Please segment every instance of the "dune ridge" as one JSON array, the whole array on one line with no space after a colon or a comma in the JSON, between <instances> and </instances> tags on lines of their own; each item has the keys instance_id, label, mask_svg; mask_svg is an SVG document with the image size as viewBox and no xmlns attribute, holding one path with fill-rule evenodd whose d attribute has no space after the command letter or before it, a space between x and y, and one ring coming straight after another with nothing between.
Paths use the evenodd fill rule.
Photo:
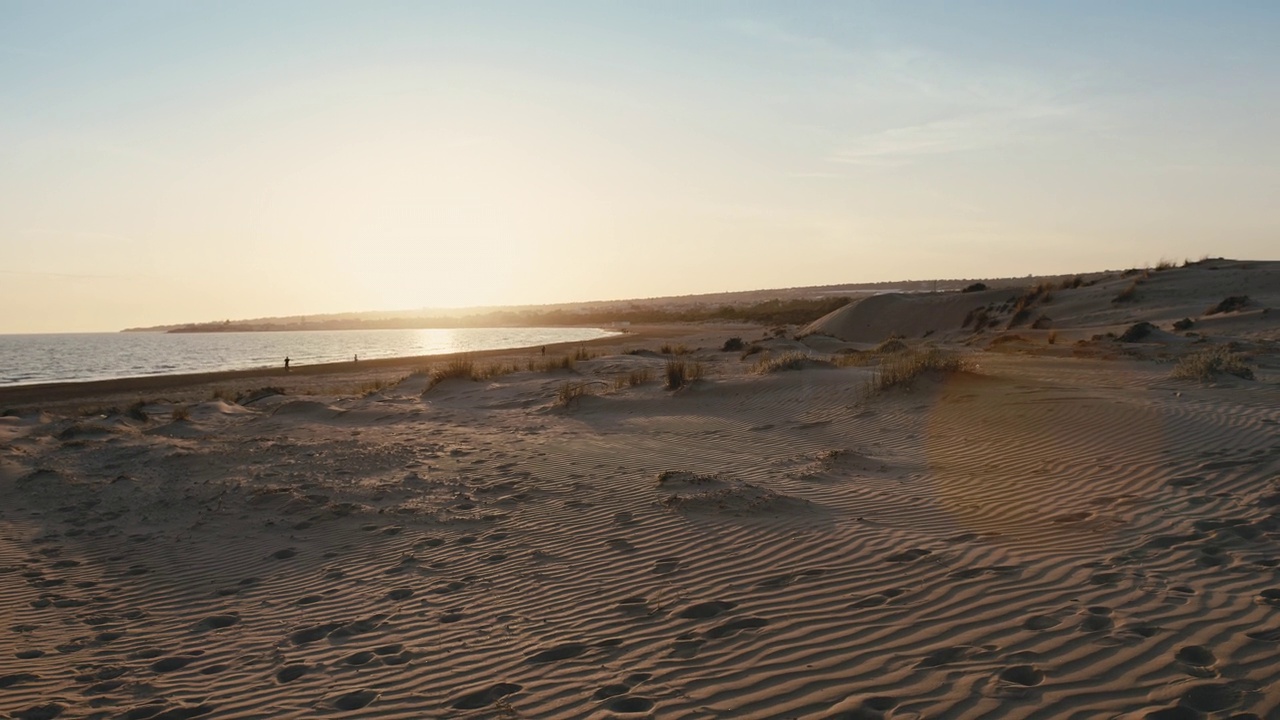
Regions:
<instances>
[{"instance_id":1,"label":"dune ridge","mask_svg":"<svg viewBox=\"0 0 1280 720\"><path fill-rule=\"evenodd\" d=\"M1185 335L1146 344L1084 339L1085 345L1050 345L1040 335L1019 348L951 341L969 369L872 393L878 337L783 339L757 329L745 339L764 348L753 356L719 350L730 328L686 328L678 335L707 375L678 391L662 387L663 355L604 350L567 370L431 383L421 374L363 393L272 394L240 404L221 399L190 402L177 420L174 403L148 403L145 421L122 414L82 416L26 410L0 419L0 712L14 718L500 717L823 718L1265 718L1280 714L1280 432L1274 326L1248 320L1243 334L1221 339L1249 346L1256 379L1174 380L1169 369L1194 344ZM827 364L759 375L759 356L800 350ZM593 382L591 394L565 402L558 392L566 381ZM634 386L610 380L645 368L654 379Z\"/></svg>"}]
</instances>

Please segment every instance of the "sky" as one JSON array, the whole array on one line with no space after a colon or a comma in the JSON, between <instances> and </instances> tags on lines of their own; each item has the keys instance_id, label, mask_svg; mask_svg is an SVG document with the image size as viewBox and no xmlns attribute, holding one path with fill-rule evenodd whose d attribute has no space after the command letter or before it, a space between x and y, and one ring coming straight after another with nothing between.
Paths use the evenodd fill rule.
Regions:
<instances>
[{"instance_id":1,"label":"sky","mask_svg":"<svg viewBox=\"0 0 1280 720\"><path fill-rule=\"evenodd\" d=\"M971 278L1081 272L1211 256L1280 260L1280 4L1272 2L754 2L744 1L336 2L0 1L0 333L99 331L171 323L349 311L548 303L905 279Z\"/></svg>"}]
</instances>

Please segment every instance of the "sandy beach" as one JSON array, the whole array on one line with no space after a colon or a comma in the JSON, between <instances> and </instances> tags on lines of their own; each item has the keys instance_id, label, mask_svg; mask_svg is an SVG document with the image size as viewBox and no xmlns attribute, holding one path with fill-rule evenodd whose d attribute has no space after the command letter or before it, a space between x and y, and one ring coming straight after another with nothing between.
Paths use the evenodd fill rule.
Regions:
<instances>
[{"instance_id":1,"label":"sandy beach","mask_svg":"<svg viewBox=\"0 0 1280 720\"><path fill-rule=\"evenodd\" d=\"M1059 279L1047 286L868 297L803 328L697 325L645 328L588 344L469 357L480 379L441 376L449 359L371 361L339 366L0 390L0 539L0 714L13 718L990 718L1270 718L1280 716L1280 394L1280 263L1213 260L1177 267ZM938 352L957 363L886 386L889 367ZM670 363L684 361L688 383L667 387ZM1188 367L1215 351L1221 362L1190 378Z\"/></svg>"}]
</instances>

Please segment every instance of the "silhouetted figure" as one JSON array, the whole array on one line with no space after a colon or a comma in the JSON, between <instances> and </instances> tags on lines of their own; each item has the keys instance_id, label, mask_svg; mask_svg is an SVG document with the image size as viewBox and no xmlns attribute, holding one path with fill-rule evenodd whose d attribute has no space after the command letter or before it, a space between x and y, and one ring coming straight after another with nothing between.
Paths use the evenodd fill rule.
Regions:
<instances>
[{"instance_id":1,"label":"silhouetted figure","mask_svg":"<svg viewBox=\"0 0 1280 720\"><path fill-rule=\"evenodd\" d=\"M284 364L287 372L290 368L290 358L287 356L285 359Z\"/></svg>"},{"instance_id":2,"label":"silhouetted figure","mask_svg":"<svg viewBox=\"0 0 1280 720\"><path fill-rule=\"evenodd\" d=\"M541 351L542 356L545 356L546 352L546 347L544 346L542 346Z\"/></svg>"},{"instance_id":3,"label":"silhouetted figure","mask_svg":"<svg viewBox=\"0 0 1280 720\"><path fill-rule=\"evenodd\" d=\"M353 357L353 363L358 363L358 354L354 354Z\"/></svg>"}]
</instances>

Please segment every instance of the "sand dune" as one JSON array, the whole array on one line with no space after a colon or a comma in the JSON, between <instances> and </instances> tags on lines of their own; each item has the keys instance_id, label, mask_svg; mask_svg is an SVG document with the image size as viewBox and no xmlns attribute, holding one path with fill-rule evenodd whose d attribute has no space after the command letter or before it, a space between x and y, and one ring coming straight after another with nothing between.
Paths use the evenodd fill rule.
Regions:
<instances>
[{"instance_id":1,"label":"sand dune","mask_svg":"<svg viewBox=\"0 0 1280 720\"><path fill-rule=\"evenodd\" d=\"M1078 356L1031 333L1020 350L985 351L970 329L932 327L966 355L971 370L874 393L866 389L879 359L837 368L839 343L872 343L927 316L909 297L852 309L809 328L830 330L871 307L884 314L847 337L777 343L828 359L830 367L759 374L753 357L718 351L729 329L682 329L707 376L676 392L661 387L665 356L611 351L560 372L517 372L480 381L410 379L363 393L273 394L242 405L219 398L185 404L186 419L171 420L172 402L146 405L146 419L21 411L0 423L0 712L15 718L507 717L812 718L1248 718L1280 715L1280 410L1271 279L1247 290L1258 319L1235 319L1257 377L1204 383L1170 378L1172 355L1194 351L1195 339L1170 330L1151 346L1081 338L1108 353ZM1145 319L1157 325L1218 300L1223 287L1196 288L1194 276L1236 272L1195 267L1151 274L1137 307L1107 308L1120 278L1057 293L1043 311L1082 336ZM962 316L999 291L941 296L929 306ZM557 396L565 383L589 382L591 395L564 404ZM653 378L634 386L614 380L646 368Z\"/></svg>"}]
</instances>

